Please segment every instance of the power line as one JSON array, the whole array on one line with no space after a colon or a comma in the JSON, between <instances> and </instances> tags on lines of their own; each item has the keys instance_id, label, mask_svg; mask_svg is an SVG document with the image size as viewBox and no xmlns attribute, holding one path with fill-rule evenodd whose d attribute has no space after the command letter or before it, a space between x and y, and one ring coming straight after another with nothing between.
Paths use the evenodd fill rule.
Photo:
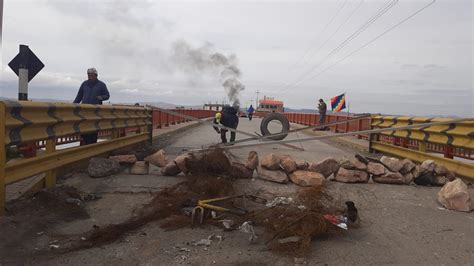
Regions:
<instances>
[{"instance_id":1,"label":"power line","mask_svg":"<svg viewBox=\"0 0 474 266\"><path fill-rule=\"evenodd\" d=\"M325 26L324 26L322 31L317 35L319 35L323 34L327 29L330 24L332 24L332 23L337 16L344 7L346 4L348 0L345 0ZM312 51L312 45L310 45L299 59L291 66L290 65L290 70L301 63L306 56L311 49Z\"/></svg>"},{"instance_id":2,"label":"power line","mask_svg":"<svg viewBox=\"0 0 474 266\"><path fill-rule=\"evenodd\" d=\"M283 88L283 90L279 90L279 92L283 91L296 86L300 84L303 80L306 77L319 67L326 61L333 56L343 48L351 41L357 37L375 22L379 18L387 12L397 4L399 0L391 0L387 5L378 10L374 16L373 16L353 33L349 36L341 43L335 48L325 57L317 64L314 65L307 71L296 80Z\"/></svg>"},{"instance_id":3,"label":"power line","mask_svg":"<svg viewBox=\"0 0 474 266\"><path fill-rule=\"evenodd\" d=\"M393 30L399 26L415 16L436 2L436 0L432 0L432 2L431 2L399 22L394 25L377 36L351 52L341 59L335 62L331 65L319 72L315 75L311 77L307 80L311 80L319 76L334 66L338 64L353 55L377 40L389 32Z\"/></svg>"}]
</instances>

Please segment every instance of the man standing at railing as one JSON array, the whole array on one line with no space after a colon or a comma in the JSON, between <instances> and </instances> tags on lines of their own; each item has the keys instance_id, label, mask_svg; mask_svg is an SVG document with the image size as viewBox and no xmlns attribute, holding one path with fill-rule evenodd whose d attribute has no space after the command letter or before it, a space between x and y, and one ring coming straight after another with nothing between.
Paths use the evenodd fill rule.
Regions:
<instances>
[{"instance_id":1,"label":"man standing at railing","mask_svg":"<svg viewBox=\"0 0 474 266\"><path fill-rule=\"evenodd\" d=\"M327 108L327 106L323 99L319 99L318 109L320 117L319 119L319 123L320 125L325 124L325 120ZM324 127L320 129L322 130L326 130L326 127Z\"/></svg>"},{"instance_id":2,"label":"man standing at railing","mask_svg":"<svg viewBox=\"0 0 474 266\"><path fill-rule=\"evenodd\" d=\"M110 96L109 92L105 83L99 80L98 79L98 74L96 68L91 68L87 70L88 80L84 81L81 85L79 89L78 93L73 103L94 104L102 104L102 101L108 100ZM81 135L82 140L84 145L95 143L97 142L98 134L96 131L95 133L85 134Z\"/></svg>"}]
</instances>

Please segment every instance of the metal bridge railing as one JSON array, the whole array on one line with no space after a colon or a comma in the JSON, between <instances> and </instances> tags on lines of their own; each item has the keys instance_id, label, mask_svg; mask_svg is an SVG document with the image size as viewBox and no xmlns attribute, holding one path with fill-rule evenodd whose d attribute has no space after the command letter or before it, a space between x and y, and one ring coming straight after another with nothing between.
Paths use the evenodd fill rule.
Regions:
<instances>
[{"instance_id":1,"label":"metal bridge railing","mask_svg":"<svg viewBox=\"0 0 474 266\"><path fill-rule=\"evenodd\" d=\"M56 169L68 164L130 145L152 140L152 110L143 107L112 106L80 104L54 103L42 103L22 101L1 101L0 106L0 213L4 212L5 202L5 186L41 173L46 173L45 187L53 187L56 182ZM37 143L44 143L46 150L44 154L6 164L6 147L15 145L20 146L27 144L31 145ZM74 147L56 151L56 145L62 141L66 142L78 140L78 135L93 132L109 132L111 139L86 146ZM127 134L128 129L132 129L134 134Z\"/></svg>"},{"instance_id":2,"label":"metal bridge railing","mask_svg":"<svg viewBox=\"0 0 474 266\"><path fill-rule=\"evenodd\" d=\"M474 164L457 160L453 160L457 157L469 160L474 160L473 152L474 148L474 121L468 119L467 121L442 125L429 126L415 129L382 132L377 134L371 134L370 139L370 150L386 153L400 157L408 158L420 162L430 159L442 164L459 175L465 177L474 178ZM449 121L452 119L446 118L407 117L387 116L374 116L372 119L372 129L379 129L405 126L424 123L443 121ZM434 154L436 154L443 154L443 158Z\"/></svg>"}]
</instances>

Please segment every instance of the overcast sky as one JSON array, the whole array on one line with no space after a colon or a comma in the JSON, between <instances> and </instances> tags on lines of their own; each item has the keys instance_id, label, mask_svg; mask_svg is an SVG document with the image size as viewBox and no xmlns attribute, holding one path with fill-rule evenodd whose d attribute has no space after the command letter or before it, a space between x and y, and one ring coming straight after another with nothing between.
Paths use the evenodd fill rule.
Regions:
<instances>
[{"instance_id":1,"label":"overcast sky","mask_svg":"<svg viewBox=\"0 0 474 266\"><path fill-rule=\"evenodd\" d=\"M67 100L72 102L89 67L96 67L102 80L108 85L112 102L162 101L177 104L196 105L211 101L221 101L227 98L222 83L219 66L208 65L205 57L220 52L235 63L241 71L240 79L246 88L241 93L241 104L246 105L256 98L256 92L282 100L290 108L315 108L317 99L330 97L346 92L351 111L408 115L445 115L474 116L473 77L473 5L471 0L440 0L370 45L337 64L332 64L427 4L432 0L401 0L358 35L343 43L392 0L279 1L248 2L244 1L189 2L69 0L44 1L38 0L4 0L1 83L0 92L3 97L17 97L17 77L6 64L18 53L18 44L27 44L47 66L30 82L29 97ZM334 49L342 44L342 49Z\"/></svg>"}]
</instances>

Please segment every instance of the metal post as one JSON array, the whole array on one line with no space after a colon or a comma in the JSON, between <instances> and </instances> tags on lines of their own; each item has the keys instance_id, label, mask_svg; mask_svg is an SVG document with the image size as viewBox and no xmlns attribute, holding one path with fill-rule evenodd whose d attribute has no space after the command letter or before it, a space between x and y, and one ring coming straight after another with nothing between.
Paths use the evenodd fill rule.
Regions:
<instances>
[{"instance_id":1,"label":"metal post","mask_svg":"<svg viewBox=\"0 0 474 266\"><path fill-rule=\"evenodd\" d=\"M5 179L6 154L5 137L5 108L3 104L3 102L0 106L0 216L4 215L5 213L6 194Z\"/></svg>"},{"instance_id":2,"label":"metal post","mask_svg":"<svg viewBox=\"0 0 474 266\"><path fill-rule=\"evenodd\" d=\"M18 88L18 100L23 101L27 101L28 99L28 57L29 51L28 46L24 45L20 45L20 54L23 58L19 61L21 62L18 72L19 71L18 75L19 79Z\"/></svg>"},{"instance_id":3,"label":"metal post","mask_svg":"<svg viewBox=\"0 0 474 266\"><path fill-rule=\"evenodd\" d=\"M46 172L45 185L46 188L52 188L55 186L56 182L56 176L57 170L55 169L53 169ZM49 139L47 140L46 141L46 154L54 153L56 149L56 143L55 139Z\"/></svg>"}]
</instances>

